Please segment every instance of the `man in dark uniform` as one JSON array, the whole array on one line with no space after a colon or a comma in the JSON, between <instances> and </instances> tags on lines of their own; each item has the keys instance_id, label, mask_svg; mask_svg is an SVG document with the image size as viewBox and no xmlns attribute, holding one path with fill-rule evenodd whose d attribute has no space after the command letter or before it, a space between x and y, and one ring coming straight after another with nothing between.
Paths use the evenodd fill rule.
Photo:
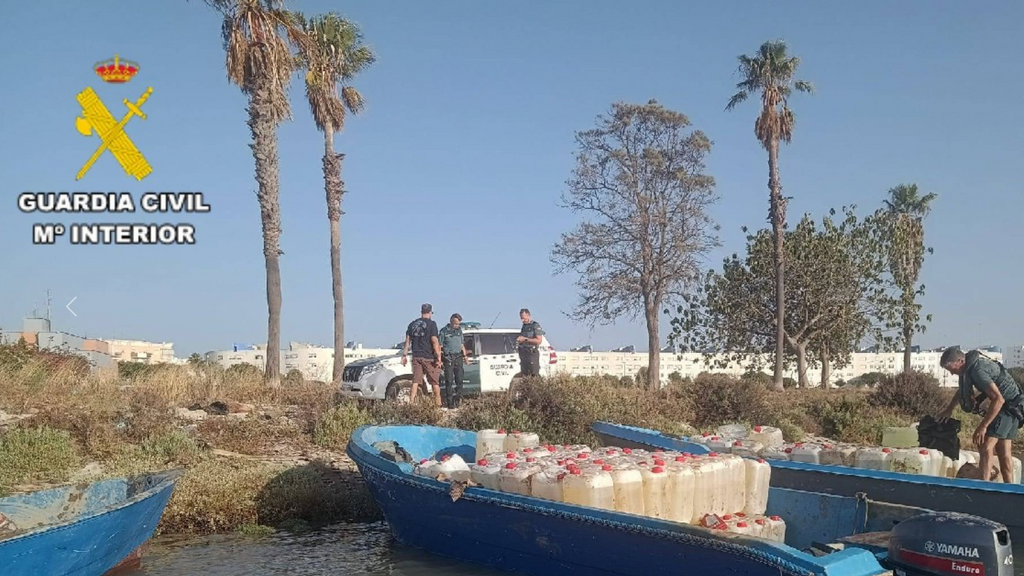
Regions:
<instances>
[{"instance_id":1,"label":"man in dark uniform","mask_svg":"<svg viewBox=\"0 0 1024 576\"><path fill-rule=\"evenodd\" d=\"M444 404L450 409L457 408L461 401L462 389L464 377L463 364L469 364L468 354L464 346L463 331L461 327L462 317L457 313L451 316L449 324L440 330L439 337L444 369Z\"/></svg>"},{"instance_id":2,"label":"man in dark uniform","mask_svg":"<svg viewBox=\"0 0 1024 576\"><path fill-rule=\"evenodd\" d=\"M1013 467L1011 452L1013 439L1017 437L1019 429L1024 422L1024 414L1021 409L1024 396L1018 384L1002 364L987 357L978 350L972 350L966 354L957 347L951 347L944 351L940 359L940 365L949 372L959 377L959 391L936 419L941 422L949 418L958 404L966 412L981 412L978 400L989 400L981 422L972 435L980 455L981 480L989 479L994 454L998 457L999 469L1005 483L1012 483ZM974 397L974 390L981 392L982 396Z\"/></svg>"},{"instance_id":3,"label":"man in dark uniform","mask_svg":"<svg viewBox=\"0 0 1024 576\"><path fill-rule=\"evenodd\" d=\"M520 335L517 339L518 349L520 359L522 376L527 377L540 375L539 347L542 342L542 337L545 333L537 322L533 321L529 309L523 308L520 312L520 318L523 324Z\"/></svg>"}]
</instances>

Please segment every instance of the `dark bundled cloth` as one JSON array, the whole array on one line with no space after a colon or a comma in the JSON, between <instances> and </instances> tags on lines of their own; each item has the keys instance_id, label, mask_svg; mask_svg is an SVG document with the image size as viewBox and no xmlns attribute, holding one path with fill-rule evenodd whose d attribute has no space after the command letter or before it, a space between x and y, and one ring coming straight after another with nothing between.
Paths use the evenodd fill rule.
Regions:
<instances>
[{"instance_id":1,"label":"dark bundled cloth","mask_svg":"<svg viewBox=\"0 0 1024 576\"><path fill-rule=\"evenodd\" d=\"M920 420L918 428L919 443L920 447L940 450L946 456L955 461L960 458L960 442L959 435L961 424L960 420L950 419L942 423L937 422L932 416L928 415Z\"/></svg>"}]
</instances>

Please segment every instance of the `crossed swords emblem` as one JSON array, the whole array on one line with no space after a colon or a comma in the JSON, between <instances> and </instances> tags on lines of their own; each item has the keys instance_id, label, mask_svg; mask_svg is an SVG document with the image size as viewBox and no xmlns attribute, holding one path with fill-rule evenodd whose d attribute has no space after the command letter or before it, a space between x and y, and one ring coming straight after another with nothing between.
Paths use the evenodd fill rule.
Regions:
<instances>
[{"instance_id":1,"label":"crossed swords emblem","mask_svg":"<svg viewBox=\"0 0 1024 576\"><path fill-rule=\"evenodd\" d=\"M125 98L123 102L129 111L117 122L107 108L91 88L87 88L76 96L84 115L76 118L76 128L83 136L90 136L94 133L99 137L102 143L78 173L75 180L80 180L105 151L109 150L127 174L140 181L152 172L152 168L135 145L124 131L125 126L134 115L146 120L146 116L141 110L142 105L154 90L150 87L134 103Z\"/></svg>"}]
</instances>

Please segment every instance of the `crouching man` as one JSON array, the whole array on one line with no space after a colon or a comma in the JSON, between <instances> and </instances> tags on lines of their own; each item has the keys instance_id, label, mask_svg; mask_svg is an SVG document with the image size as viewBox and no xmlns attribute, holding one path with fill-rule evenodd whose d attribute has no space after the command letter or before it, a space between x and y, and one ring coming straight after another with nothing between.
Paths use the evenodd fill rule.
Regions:
<instances>
[{"instance_id":1,"label":"crouching man","mask_svg":"<svg viewBox=\"0 0 1024 576\"><path fill-rule=\"evenodd\" d=\"M980 454L980 477L985 480L990 477L994 454L998 456L999 470L1005 483L1013 483L1013 465L1011 455L1011 445L1024 421L1021 407L1024 396L1018 384L1001 364L985 356L979 351L975 350L965 353L956 347L950 347L943 352L939 362L942 367L959 378L958 392L945 409L936 416L937 421L945 421L950 417L958 404L966 412L975 412L981 401L988 400L988 405L981 422L975 431L972 438ZM980 396L974 398L974 390L981 392Z\"/></svg>"}]
</instances>

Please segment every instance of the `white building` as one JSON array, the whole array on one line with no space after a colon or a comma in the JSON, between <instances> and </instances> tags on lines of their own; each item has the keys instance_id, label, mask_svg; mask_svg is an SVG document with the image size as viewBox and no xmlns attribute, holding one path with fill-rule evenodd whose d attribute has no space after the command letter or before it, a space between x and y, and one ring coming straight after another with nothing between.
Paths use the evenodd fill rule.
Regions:
<instances>
[{"instance_id":1,"label":"white building","mask_svg":"<svg viewBox=\"0 0 1024 576\"><path fill-rule=\"evenodd\" d=\"M159 343L135 340L106 340L110 347L111 356L118 362L137 362L147 364L175 363L174 346L172 342L163 342Z\"/></svg>"},{"instance_id":2,"label":"white building","mask_svg":"<svg viewBox=\"0 0 1024 576\"><path fill-rule=\"evenodd\" d=\"M601 352L558 352L558 371L573 375L587 376L605 374L617 377L626 376L634 377L641 368L647 367L648 357L647 353ZM734 363L725 368L709 367L705 362L704 355L697 353L678 354L662 352L660 362L661 381L667 383L670 374L677 372L683 377L693 378L702 372L722 373L740 376L749 370L753 362ZM866 373L877 372L890 374L899 373L903 368L903 352L888 353L853 353L847 367L839 369L833 367L830 378L831 382L848 381ZM934 375L942 386L957 386L958 378L950 374L939 365L941 352L916 352L911 354L912 368ZM821 369L808 367L807 380L814 386L819 385L821 378ZM1003 356L999 352L986 351L987 355L1000 361ZM770 357L761 362L763 371L770 371ZM796 369L790 369L783 374L787 377L797 379Z\"/></svg>"},{"instance_id":3,"label":"white building","mask_svg":"<svg viewBox=\"0 0 1024 576\"><path fill-rule=\"evenodd\" d=\"M282 376L293 370L298 370L306 380L330 381L333 370L334 348L299 342L291 342L286 350L282 350L280 363ZM226 369L238 364L250 364L262 370L265 368L266 349L263 345L253 346L235 345L234 349L229 351L213 351L205 353L205 359ZM396 354L396 349L366 348L357 343L354 348L346 348L344 352L346 362L362 359Z\"/></svg>"},{"instance_id":4,"label":"white building","mask_svg":"<svg viewBox=\"0 0 1024 576\"><path fill-rule=\"evenodd\" d=\"M1005 358L1004 364L1006 368L1020 367L1024 367L1024 345L1012 345L1005 348L1004 358Z\"/></svg>"}]
</instances>

